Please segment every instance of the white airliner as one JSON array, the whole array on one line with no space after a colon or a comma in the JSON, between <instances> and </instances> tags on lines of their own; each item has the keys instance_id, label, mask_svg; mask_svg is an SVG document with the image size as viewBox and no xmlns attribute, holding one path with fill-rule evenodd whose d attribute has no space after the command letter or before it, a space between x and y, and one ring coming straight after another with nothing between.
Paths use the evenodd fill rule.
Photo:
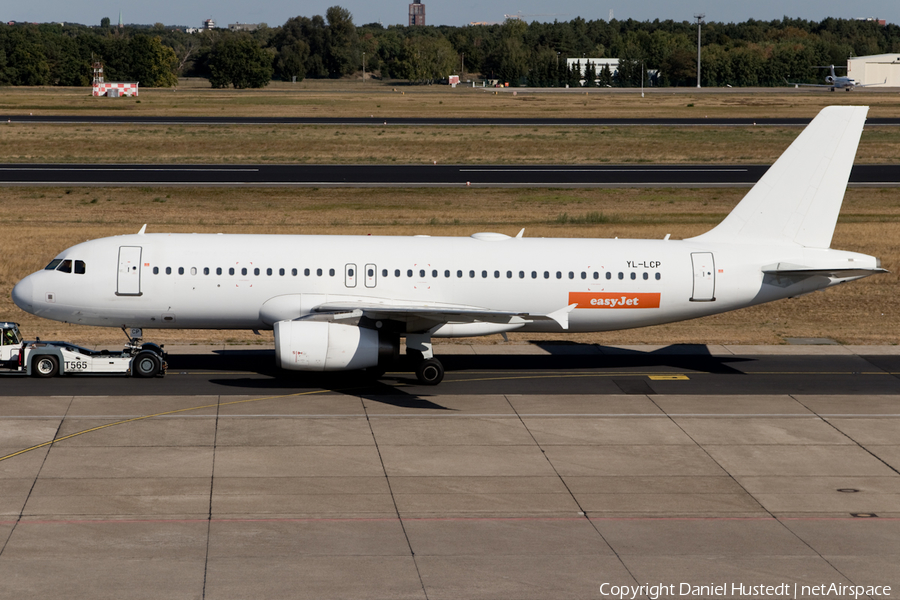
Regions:
<instances>
[{"instance_id":1,"label":"white airliner","mask_svg":"<svg viewBox=\"0 0 900 600\"><path fill-rule=\"evenodd\" d=\"M476 336L514 331L563 333L617 330L686 320L804 294L884 271L875 257L829 248L868 107L830 107L825 107L720 225L703 235L683 240L534 239L482 232L466 238L278 235L158 234L139 233L88 241L61 252L46 268L21 280L11 293L16 304L28 313L69 323L129 328L274 329L277 363L285 369L307 371L367 369L382 373L397 357L403 336L420 382L437 385L443 377L443 367L433 356L431 338Z\"/></svg>"}]
</instances>

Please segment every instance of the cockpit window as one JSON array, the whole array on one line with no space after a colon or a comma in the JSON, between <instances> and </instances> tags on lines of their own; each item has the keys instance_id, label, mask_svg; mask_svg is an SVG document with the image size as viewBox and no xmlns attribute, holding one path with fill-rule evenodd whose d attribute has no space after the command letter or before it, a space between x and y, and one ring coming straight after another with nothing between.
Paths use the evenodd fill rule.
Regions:
<instances>
[{"instance_id":1,"label":"cockpit window","mask_svg":"<svg viewBox=\"0 0 900 600\"><path fill-rule=\"evenodd\" d=\"M62 261L62 259L53 259L45 268L45 270L55 270L59 265Z\"/></svg>"},{"instance_id":2,"label":"cockpit window","mask_svg":"<svg viewBox=\"0 0 900 600\"><path fill-rule=\"evenodd\" d=\"M72 273L72 260L68 259L64 259L60 264L57 269L58 271L66 273Z\"/></svg>"},{"instance_id":3,"label":"cockpit window","mask_svg":"<svg viewBox=\"0 0 900 600\"><path fill-rule=\"evenodd\" d=\"M86 270L85 262L80 260L76 260L75 263L75 271L73 271L77 274L85 274Z\"/></svg>"}]
</instances>

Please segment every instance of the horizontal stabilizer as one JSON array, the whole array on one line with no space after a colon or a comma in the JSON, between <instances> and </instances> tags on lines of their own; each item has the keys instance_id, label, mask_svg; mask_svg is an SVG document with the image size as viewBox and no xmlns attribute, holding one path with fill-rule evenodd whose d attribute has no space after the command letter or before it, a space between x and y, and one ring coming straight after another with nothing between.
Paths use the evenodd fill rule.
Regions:
<instances>
[{"instance_id":1,"label":"horizontal stabilizer","mask_svg":"<svg viewBox=\"0 0 900 600\"><path fill-rule=\"evenodd\" d=\"M868 107L832 106L823 109L723 221L712 230L693 239L701 242L786 244L817 248L829 248L864 124Z\"/></svg>"}]
</instances>

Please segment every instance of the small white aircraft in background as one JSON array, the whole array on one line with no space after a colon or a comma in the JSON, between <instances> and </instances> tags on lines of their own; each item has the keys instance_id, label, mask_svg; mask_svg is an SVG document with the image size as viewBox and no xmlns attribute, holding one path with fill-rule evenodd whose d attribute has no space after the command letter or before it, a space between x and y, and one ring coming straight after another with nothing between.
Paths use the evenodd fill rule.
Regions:
<instances>
[{"instance_id":1,"label":"small white aircraft in background","mask_svg":"<svg viewBox=\"0 0 900 600\"><path fill-rule=\"evenodd\" d=\"M305 371L370 370L383 373L398 357L402 336L422 384L438 384L443 378L443 365L433 356L431 338L478 336L512 331L561 333L617 330L685 320L805 294L884 271L875 256L829 249L868 107L835 107L824 108L719 226L704 234L686 240L531 239L479 232L468 238L272 235L174 234L135 234L91 240L61 252L42 270L26 277L12 289L13 302L30 314L70 323L128 328L274 329L277 363L285 369Z\"/></svg>"},{"instance_id":2,"label":"small white aircraft in background","mask_svg":"<svg viewBox=\"0 0 900 600\"><path fill-rule=\"evenodd\" d=\"M826 69L830 69L830 74L825 77L826 84L793 83L785 80L789 85L798 86L809 87L830 88L833 93L837 89L843 89L848 92L855 88L865 87L885 84L887 79L881 83L859 84L853 79L847 76L837 76L835 72L836 68L833 64L828 66L818 66L812 68ZM836 67L841 69L846 69L846 67Z\"/></svg>"}]
</instances>

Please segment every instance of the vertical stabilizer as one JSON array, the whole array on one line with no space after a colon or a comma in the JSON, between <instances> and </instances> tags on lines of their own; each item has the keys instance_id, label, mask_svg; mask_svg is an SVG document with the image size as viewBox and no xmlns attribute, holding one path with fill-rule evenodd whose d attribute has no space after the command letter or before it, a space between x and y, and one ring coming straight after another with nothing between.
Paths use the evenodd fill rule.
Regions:
<instances>
[{"instance_id":1,"label":"vertical stabilizer","mask_svg":"<svg viewBox=\"0 0 900 600\"><path fill-rule=\"evenodd\" d=\"M722 223L710 231L693 239L714 242L794 244L807 247L829 248L864 124L868 107L834 106L824 108L748 193Z\"/></svg>"}]
</instances>

